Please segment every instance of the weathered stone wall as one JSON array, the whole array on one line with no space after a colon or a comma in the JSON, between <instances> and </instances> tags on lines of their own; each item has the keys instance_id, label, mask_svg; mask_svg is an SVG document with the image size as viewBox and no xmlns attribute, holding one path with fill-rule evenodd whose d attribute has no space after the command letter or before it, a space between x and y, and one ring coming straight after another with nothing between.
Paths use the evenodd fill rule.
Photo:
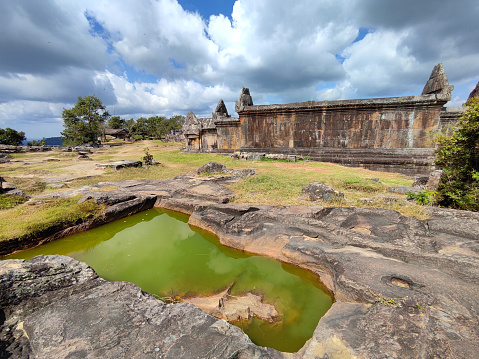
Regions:
<instances>
[{"instance_id":1,"label":"weathered stone wall","mask_svg":"<svg viewBox=\"0 0 479 359\"><path fill-rule=\"evenodd\" d=\"M238 149L241 145L241 125L239 119L235 118L231 118L219 121L215 123L217 131L218 141L217 139L218 149L225 151L230 151Z\"/></svg>"},{"instance_id":2,"label":"weathered stone wall","mask_svg":"<svg viewBox=\"0 0 479 359\"><path fill-rule=\"evenodd\" d=\"M239 113L241 130L241 147L270 148L307 148L311 147L326 148L427 148L431 147L429 132L438 128L440 111L448 100L446 96L430 95L381 99L312 102L281 105L253 106L246 107Z\"/></svg>"},{"instance_id":3,"label":"weathered stone wall","mask_svg":"<svg viewBox=\"0 0 479 359\"><path fill-rule=\"evenodd\" d=\"M441 63L434 68L421 95L400 97L335 101L306 102L275 105L254 105L248 88L243 88L235 107L240 119L230 118L221 99L211 119L198 119L191 113L184 124L191 129L191 134L184 132L189 141L188 150L228 152L239 151L304 155L316 160L340 163L345 165L360 166L375 170L386 170L411 174L427 174L433 169L434 157L432 133L441 129L448 124L455 123L461 114L460 110L444 110L444 105L450 100L453 87L449 85ZM217 137L215 141L213 131Z\"/></svg>"},{"instance_id":4,"label":"weathered stone wall","mask_svg":"<svg viewBox=\"0 0 479 359\"><path fill-rule=\"evenodd\" d=\"M450 125L454 126L457 122L459 118L463 116L466 109L465 107L444 107L441 111L440 115L440 119L439 130L444 130Z\"/></svg>"},{"instance_id":5,"label":"weathered stone wall","mask_svg":"<svg viewBox=\"0 0 479 359\"><path fill-rule=\"evenodd\" d=\"M232 125L233 129L238 122L237 119L232 119L228 114L225 106L223 100L220 100L216 109L211 118L198 118L190 111L186 117L182 130L186 139L187 151L194 152L208 152L215 151L223 146L227 148L235 148L239 142L236 139L235 130L232 131L228 128ZM219 130L220 126L216 126L217 122L223 122L225 125L223 131ZM222 146L217 146L219 141Z\"/></svg>"}]
</instances>

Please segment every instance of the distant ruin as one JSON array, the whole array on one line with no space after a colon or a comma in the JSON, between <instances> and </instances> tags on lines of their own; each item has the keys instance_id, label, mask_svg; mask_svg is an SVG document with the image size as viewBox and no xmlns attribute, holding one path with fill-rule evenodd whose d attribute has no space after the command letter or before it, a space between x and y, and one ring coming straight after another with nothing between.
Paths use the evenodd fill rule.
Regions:
<instances>
[{"instance_id":1,"label":"distant ruin","mask_svg":"<svg viewBox=\"0 0 479 359\"><path fill-rule=\"evenodd\" d=\"M448 124L455 123L463 112L463 108L443 108L450 99L453 87L449 83L442 64L438 64L434 68L421 95L383 98L329 101L311 101L298 103L267 105L254 105L248 88L242 88L240 97L234 107L240 118L230 117L222 99L210 118L197 118L192 112L188 113L183 127L183 131L187 144L187 152L208 152L231 153L239 151L266 154L279 154L303 156L314 160L338 163L344 165L364 167L370 169L405 173L413 175L429 173L433 169L434 159L434 144L432 140L432 133L441 129Z\"/></svg>"}]
</instances>

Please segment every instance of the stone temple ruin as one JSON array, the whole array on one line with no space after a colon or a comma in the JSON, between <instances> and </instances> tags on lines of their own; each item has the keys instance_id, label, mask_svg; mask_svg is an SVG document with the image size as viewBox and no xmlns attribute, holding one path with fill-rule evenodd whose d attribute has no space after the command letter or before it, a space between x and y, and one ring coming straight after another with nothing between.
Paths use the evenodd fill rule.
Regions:
<instances>
[{"instance_id":1,"label":"stone temple ruin","mask_svg":"<svg viewBox=\"0 0 479 359\"><path fill-rule=\"evenodd\" d=\"M428 174L434 167L434 145L431 133L441 130L445 125L453 123L463 114L463 108L445 108L444 105L451 100L452 87L449 83L442 64L438 64L434 68L421 95L385 98L308 102L268 105L254 105L248 88L242 88L240 97L234 107L240 118L230 117L222 99L210 118L198 118L191 112L187 115L183 129L187 144L187 151L229 153L239 152L304 156L315 160L363 167L374 170L400 172L408 174Z\"/></svg>"}]
</instances>

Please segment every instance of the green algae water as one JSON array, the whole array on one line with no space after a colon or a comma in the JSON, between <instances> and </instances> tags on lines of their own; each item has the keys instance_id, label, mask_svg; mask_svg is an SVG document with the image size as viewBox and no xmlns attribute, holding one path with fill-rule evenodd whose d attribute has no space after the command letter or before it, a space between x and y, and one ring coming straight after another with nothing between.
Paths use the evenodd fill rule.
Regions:
<instances>
[{"instance_id":1,"label":"green algae water","mask_svg":"<svg viewBox=\"0 0 479 359\"><path fill-rule=\"evenodd\" d=\"M188 216L155 208L124 219L78 234L8 256L2 259L22 258L26 259L42 254L56 254L67 255L88 264L103 278L110 281L127 281L135 283L145 291L162 298L209 295L222 291L232 285L230 295L241 295L248 292L263 295L263 301L274 305L280 314L279 320L272 323L255 318L233 324L242 328L255 344L287 352L294 352L300 349L311 336L320 319L332 305L332 297L323 290L316 277L311 273L266 257L251 255L220 245L217 237L207 232L190 228L187 223Z\"/></svg>"}]
</instances>

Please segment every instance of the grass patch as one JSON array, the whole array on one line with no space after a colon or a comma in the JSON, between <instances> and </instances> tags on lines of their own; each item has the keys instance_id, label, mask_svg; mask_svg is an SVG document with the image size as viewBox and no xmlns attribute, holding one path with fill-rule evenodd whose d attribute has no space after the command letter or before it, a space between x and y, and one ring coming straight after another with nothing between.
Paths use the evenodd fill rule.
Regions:
<instances>
[{"instance_id":1,"label":"grass patch","mask_svg":"<svg viewBox=\"0 0 479 359\"><path fill-rule=\"evenodd\" d=\"M12 208L25 202L28 201L28 198L21 196L6 194L0 194L0 210L3 210Z\"/></svg>"},{"instance_id":2,"label":"grass patch","mask_svg":"<svg viewBox=\"0 0 479 359\"><path fill-rule=\"evenodd\" d=\"M46 190L47 185L44 181L35 179L15 177L9 177L11 178L6 178L9 182L13 183L17 188L17 189L21 190L27 194L32 195L40 194Z\"/></svg>"},{"instance_id":3,"label":"grass patch","mask_svg":"<svg viewBox=\"0 0 479 359\"><path fill-rule=\"evenodd\" d=\"M301 192L302 186L297 183L291 182L284 178L279 178L263 174L259 174L254 176L248 177L230 187L235 191L235 197L234 202L239 203L278 204L299 204L299 199L298 198Z\"/></svg>"},{"instance_id":4,"label":"grass patch","mask_svg":"<svg viewBox=\"0 0 479 359\"><path fill-rule=\"evenodd\" d=\"M284 159L275 158L261 157L260 161L265 162L269 162L286 163L294 163L297 162L293 159L283 158Z\"/></svg>"},{"instance_id":5,"label":"grass patch","mask_svg":"<svg viewBox=\"0 0 479 359\"><path fill-rule=\"evenodd\" d=\"M385 190L384 185L380 183L372 181L372 180L359 177L352 178L348 178L336 180L335 178L333 181L333 186L337 186L339 189L357 191L368 193L368 194L377 193Z\"/></svg>"},{"instance_id":6,"label":"grass patch","mask_svg":"<svg viewBox=\"0 0 479 359\"><path fill-rule=\"evenodd\" d=\"M80 223L100 213L104 208L104 206L98 205L92 200L86 201L80 204L77 203L80 197L72 197L45 201L27 202L9 210L0 211L0 240L5 240L11 238L33 237L39 235L44 231L52 227L68 224Z\"/></svg>"},{"instance_id":7,"label":"grass patch","mask_svg":"<svg viewBox=\"0 0 479 359\"><path fill-rule=\"evenodd\" d=\"M411 217L416 218L422 220L429 218L428 210L423 206L410 202L405 203L401 200L395 201L384 199L377 199L371 202L366 202L358 201L353 204L357 207L370 208L378 208L395 210L396 211L407 217ZM402 197L398 197L399 200Z\"/></svg>"},{"instance_id":8,"label":"grass patch","mask_svg":"<svg viewBox=\"0 0 479 359\"><path fill-rule=\"evenodd\" d=\"M76 168L83 163L101 163L120 160L142 160L146 146L154 160L162 165L145 168L126 168L118 170L108 169L102 174L86 178L81 178L67 182L70 189L88 185L93 185L99 182L144 179L163 180L187 173L196 173L197 169L210 161L218 162L231 169L252 168L258 174L228 186L235 191L235 203L256 204L319 205L351 206L394 209L407 216L424 217L425 209L413 204L407 204L402 201L395 203L364 203L359 200L386 192L387 187L396 186L411 186L413 180L401 174L371 171L361 168L346 167L331 163L311 162L307 161L291 162L287 160L244 161L213 153L185 153L180 148L183 144L166 142L158 140L145 140L106 149L95 150L90 156L92 161L84 162L76 160L77 153L57 153L55 157L62 160L58 162L49 162L25 166L21 164L0 164L0 173L20 189L29 194L37 194L54 191L62 191L57 189L48 189L38 176L63 176L67 173L77 175ZM320 182L330 186L344 193L346 201L325 203L300 200L301 189L312 182ZM42 156L51 157L55 154L28 153L18 155L24 160L40 160ZM378 178L380 182L371 181L372 178Z\"/></svg>"}]
</instances>

